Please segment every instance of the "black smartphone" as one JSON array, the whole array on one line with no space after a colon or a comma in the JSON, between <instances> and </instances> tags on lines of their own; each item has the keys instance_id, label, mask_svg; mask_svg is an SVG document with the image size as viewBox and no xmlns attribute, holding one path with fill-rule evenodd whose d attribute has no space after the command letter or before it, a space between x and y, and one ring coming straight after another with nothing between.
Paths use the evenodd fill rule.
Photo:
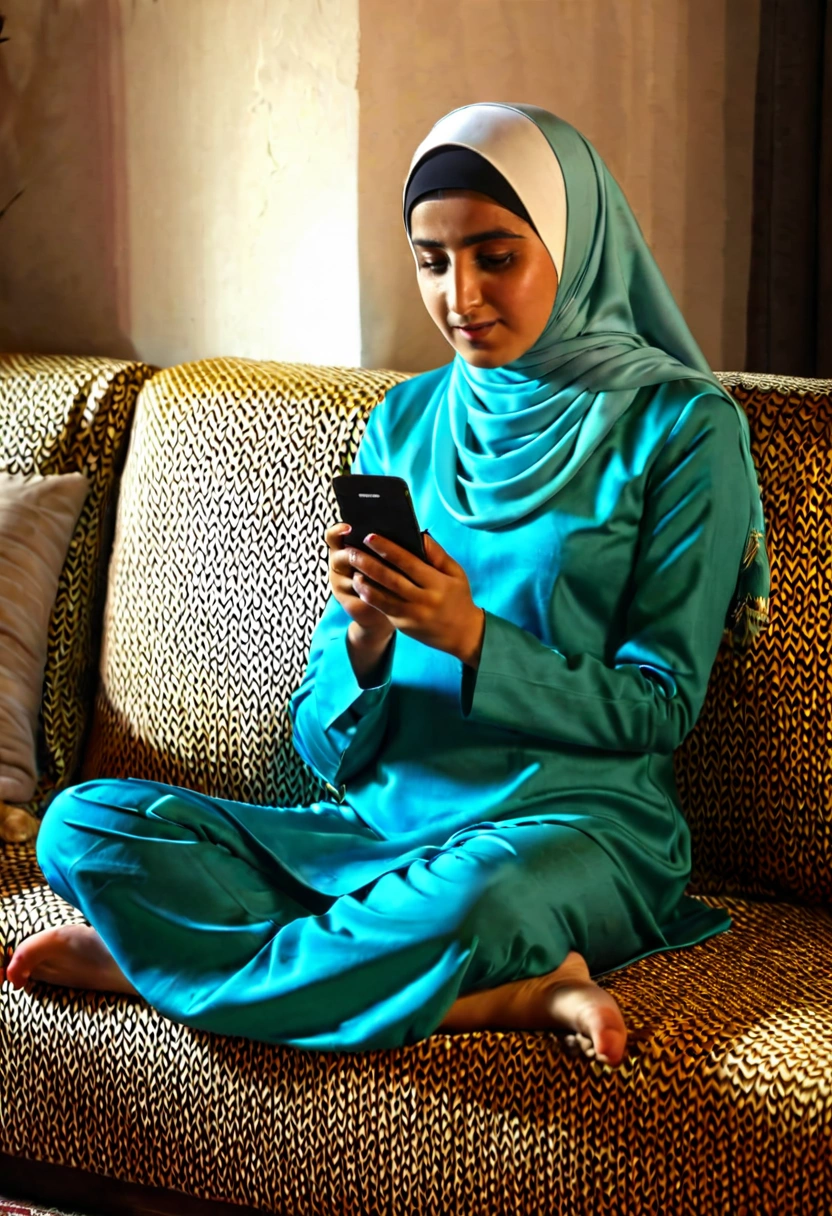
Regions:
<instances>
[{"instance_id":1,"label":"black smartphone","mask_svg":"<svg viewBox=\"0 0 832 1216\"><path fill-rule=\"evenodd\" d=\"M371 532L391 540L422 560L426 560L422 535L415 513L408 485L404 479L396 476L353 474L335 476L332 482L342 521L351 525L349 545L370 554L394 569L394 563L385 560L363 543L363 538Z\"/></svg>"}]
</instances>

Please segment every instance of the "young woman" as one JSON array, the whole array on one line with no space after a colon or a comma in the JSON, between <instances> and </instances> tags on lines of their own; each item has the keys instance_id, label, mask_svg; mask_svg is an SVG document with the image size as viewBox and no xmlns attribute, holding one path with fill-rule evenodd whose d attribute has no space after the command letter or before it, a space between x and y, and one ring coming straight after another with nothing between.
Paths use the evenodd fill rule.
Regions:
<instances>
[{"instance_id":1,"label":"young woman","mask_svg":"<svg viewBox=\"0 0 832 1216\"><path fill-rule=\"evenodd\" d=\"M743 646L765 621L768 585L762 511L744 414L716 382L671 297L621 192L591 145L574 128L535 106L480 104L458 108L438 122L415 155L405 187L404 216L424 305L454 351L453 362L394 387L370 418L353 470L405 477L427 539L424 563L377 535L366 542L395 569L355 549L344 523L327 529L332 596L313 637L308 669L290 704L297 750L342 799L294 809L245 805L146 780L93 780L66 790L48 807L38 840L38 859L52 888L81 911L90 925L48 930L22 943L7 968L17 987L37 980L139 994L166 1016L197 1028L321 1050L354 1050L403 1045L440 1030L510 1027L563 1031L571 1048L616 1065L625 1053L627 1032L620 1009L593 978L657 951L692 945L731 926L728 916L682 894L690 874L689 835L674 786L672 754L696 722L725 624Z\"/></svg>"}]
</instances>

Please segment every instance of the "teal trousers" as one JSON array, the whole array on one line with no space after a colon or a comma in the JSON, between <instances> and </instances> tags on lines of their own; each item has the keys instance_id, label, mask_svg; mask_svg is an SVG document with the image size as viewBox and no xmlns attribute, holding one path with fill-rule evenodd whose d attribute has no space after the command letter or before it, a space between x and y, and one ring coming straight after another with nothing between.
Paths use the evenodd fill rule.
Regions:
<instances>
[{"instance_id":1,"label":"teal trousers","mask_svg":"<svg viewBox=\"0 0 832 1216\"><path fill-rule=\"evenodd\" d=\"M401 1046L432 1034L459 995L555 969L574 948L584 954L594 973L669 946L645 905L638 902L609 854L580 830L542 819L474 825L441 844L402 851L397 841L383 840L345 808L323 802L307 808L265 807L227 801L153 780L91 780L56 795L44 817L37 842L37 859L50 886L92 924L137 992L167 1018L194 1028L314 1050L345 1051Z\"/></svg>"}]
</instances>

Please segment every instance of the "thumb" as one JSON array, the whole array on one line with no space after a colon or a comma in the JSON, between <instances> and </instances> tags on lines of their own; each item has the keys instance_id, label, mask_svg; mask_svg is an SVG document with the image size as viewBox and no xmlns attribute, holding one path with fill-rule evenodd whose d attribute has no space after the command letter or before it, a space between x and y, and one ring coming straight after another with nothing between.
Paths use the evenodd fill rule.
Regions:
<instances>
[{"instance_id":1,"label":"thumb","mask_svg":"<svg viewBox=\"0 0 832 1216\"><path fill-rule=\"evenodd\" d=\"M452 574L457 568L457 564L443 548L426 530L423 534L423 541L427 560L433 567L446 574Z\"/></svg>"}]
</instances>

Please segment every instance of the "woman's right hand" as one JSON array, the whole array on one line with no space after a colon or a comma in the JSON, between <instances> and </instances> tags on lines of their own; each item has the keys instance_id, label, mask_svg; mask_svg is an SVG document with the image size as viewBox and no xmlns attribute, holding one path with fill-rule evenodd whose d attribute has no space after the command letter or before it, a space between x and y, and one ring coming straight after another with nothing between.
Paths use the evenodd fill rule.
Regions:
<instances>
[{"instance_id":1,"label":"woman's right hand","mask_svg":"<svg viewBox=\"0 0 832 1216\"><path fill-rule=\"evenodd\" d=\"M358 594L353 585L354 571L344 547L351 527L342 521L326 529L325 538L329 553L329 577L334 596L360 629L362 637L379 641L389 638L395 631L387 616L379 610L366 603Z\"/></svg>"}]
</instances>

